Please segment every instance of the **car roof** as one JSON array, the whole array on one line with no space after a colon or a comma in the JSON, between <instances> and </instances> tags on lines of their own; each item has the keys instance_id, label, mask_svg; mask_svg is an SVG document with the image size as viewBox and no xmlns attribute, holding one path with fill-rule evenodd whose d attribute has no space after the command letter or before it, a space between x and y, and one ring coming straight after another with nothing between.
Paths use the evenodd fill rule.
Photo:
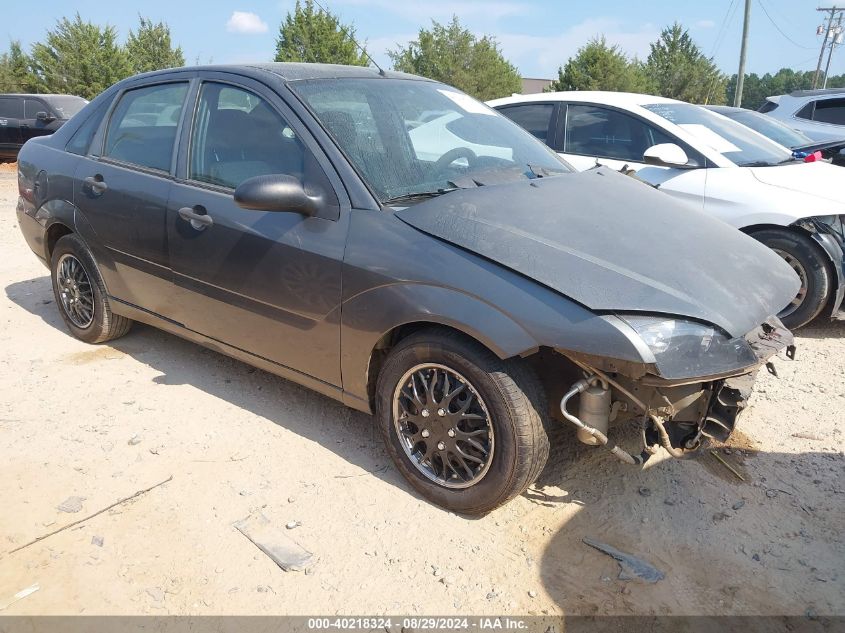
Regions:
<instances>
[{"instance_id":1,"label":"car roof","mask_svg":"<svg viewBox=\"0 0 845 633\"><path fill-rule=\"evenodd\" d=\"M57 93L43 93L39 94L31 93L1 93L0 97L10 97L33 98L40 98L63 97L73 97L83 99L83 98L76 95Z\"/></svg>"},{"instance_id":2,"label":"car roof","mask_svg":"<svg viewBox=\"0 0 845 633\"><path fill-rule=\"evenodd\" d=\"M395 71L381 71L374 67L331 64L274 62L267 63L235 64L194 66L166 69L134 76L132 79L139 77L151 77L156 75L181 71L191 72L196 71L212 71L249 74L253 74L257 71L269 72L277 76L285 82L314 79L369 78L382 78L409 79L423 81L432 81L423 77Z\"/></svg>"},{"instance_id":3,"label":"car roof","mask_svg":"<svg viewBox=\"0 0 845 633\"><path fill-rule=\"evenodd\" d=\"M646 94L606 91L561 91L526 95L516 95L494 100L487 102L492 106L506 105L512 103L559 101L599 103L605 105L627 108L657 103L685 103L681 101Z\"/></svg>"}]
</instances>

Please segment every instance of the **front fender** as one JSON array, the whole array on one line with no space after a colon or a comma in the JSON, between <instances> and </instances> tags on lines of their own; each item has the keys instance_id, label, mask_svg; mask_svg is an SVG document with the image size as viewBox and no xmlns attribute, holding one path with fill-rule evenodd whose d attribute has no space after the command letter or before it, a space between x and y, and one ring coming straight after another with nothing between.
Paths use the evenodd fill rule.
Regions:
<instances>
[{"instance_id":1,"label":"front fender","mask_svg":"<svg viewBox=\"0 0 845 633\"><path fill-rule=\"evenodd\" d=\"M386 334L397 327L411 323L420 322L445 325L458 330L477 340L502 359L534 352L538 347L538 342L521 326L497 308L477 298L450 288L419 283L397 283L370 289L346 301L342 306L341 347L341 365L346 402L351 406L365 410L369 408L368 386L370 358L377 343Z\"/></svg>"}]
</instances>

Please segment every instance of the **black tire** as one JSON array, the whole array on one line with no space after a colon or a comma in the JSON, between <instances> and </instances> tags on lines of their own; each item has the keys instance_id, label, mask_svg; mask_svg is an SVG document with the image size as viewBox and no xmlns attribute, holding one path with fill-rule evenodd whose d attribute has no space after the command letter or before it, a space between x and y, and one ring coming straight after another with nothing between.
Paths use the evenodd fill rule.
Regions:
<instances>
[{"instance_id":1,"label":"black tire","mask_svg":"<svg viewBox=\"0 0 845 633\"><path fill-rule=\"evenodd\" d=\"M813 242L811 238L796 231L785 229L765 229L752 233L752 237L774 250L796 269L796 273L801 277L803 298L799 304L788 306L778 315L787 328L796 329L808 323L820 314L829 301L832 289L831 272L828 266L828 258L818 245Z\"/></svg>"},{"instance_id":2,"label":"black tire","mask_svg":"<svg viewBox=\"0 0 845 633\"><path fill-rule=\"evenodd\" d=\"M453 331L441 328L431 328L414 334L403 340L390 352L378 376L375 398L376 419L382 433L387 449L397 468L418 492L437 505L463 514L482 514L490 511L522 493L540 474L548 458L549 444L542 417L545 410L545 398L542 387L533 370L520 360L503 361L480 344ZM447 487L424 475L406 451L394 423L394 396L400 382L411 369L427 363L443 366L465 378L486 406L495 441L485 473L469 486L457 489Z\"/></svg>"},{"instance_id":3,"label":"black tire","mask_svg":"<svg viewBox=\"0 0 845 633\"><path fill-rule=\"evenodd\" d=\"M60 314L70 332L77 338L85 342L94 344L116 339L126 334L134 321L113 313L103 281L93 256L83 241L73 233L58 239L51 255L51 277L55 300ZM60 262L74 258L81 266L90 283L92 310L89 324L74 322L80 320L78 315L73 315L66 305L59 283L59 270Z\"/></svg>"}]
</instances>

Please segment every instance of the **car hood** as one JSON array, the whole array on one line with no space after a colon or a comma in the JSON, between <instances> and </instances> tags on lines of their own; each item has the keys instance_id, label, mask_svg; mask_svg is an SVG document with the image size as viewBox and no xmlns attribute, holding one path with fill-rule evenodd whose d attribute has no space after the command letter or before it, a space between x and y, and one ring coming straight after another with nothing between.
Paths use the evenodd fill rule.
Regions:
<instances>
[{"instance_id":1,"label":"car hood","mask_svg":"<svg viewBox=\"0 0 845 633\"><path fill-rule=\"evenodd\" d=\"M671 314L710 322L734 336L743 335L786 306L799 290L799 278L781 258L755 240L724 223L680 204L649 186L605 168L567 175L455 191L397 211L397 217L420 231L492 260L548 287L597 312L641 312Z\"/></svg>"},{"instance_id":2,"label":"car hood","mask_svg":"<svg viewBox=\"0 0 845 633\"><path fill-rule=\"evenodd\" d=\"M811 163L797 163L768 167L759 167L749 168L751 172L758 181L768 185L831 201L837 204L837 210L833 211L828 208L819 209L817 214L843 213L845 208L845 193L841 184L841 168L826 162L813 162Z\"/></svg>"}]
</instances>

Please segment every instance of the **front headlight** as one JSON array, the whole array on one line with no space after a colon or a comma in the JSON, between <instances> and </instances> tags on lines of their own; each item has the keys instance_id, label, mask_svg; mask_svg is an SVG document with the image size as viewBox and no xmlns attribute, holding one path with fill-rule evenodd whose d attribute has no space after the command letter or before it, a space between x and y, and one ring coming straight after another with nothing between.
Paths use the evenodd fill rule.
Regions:
<instances>
[{"instance_id":1,"label":"front headlight","mask_svg":"<svg viewBox=\"0 0 845 633\"><path fill-rule=\"evenodd\" d=\"M618 315L634 329L654 355L657 368L661 376L668 379L683 379L723 374L754 365L759 361L747 341L741 337L731 339L716 327L679 319L633 315Z\"/></svg>"}]
</instances>

